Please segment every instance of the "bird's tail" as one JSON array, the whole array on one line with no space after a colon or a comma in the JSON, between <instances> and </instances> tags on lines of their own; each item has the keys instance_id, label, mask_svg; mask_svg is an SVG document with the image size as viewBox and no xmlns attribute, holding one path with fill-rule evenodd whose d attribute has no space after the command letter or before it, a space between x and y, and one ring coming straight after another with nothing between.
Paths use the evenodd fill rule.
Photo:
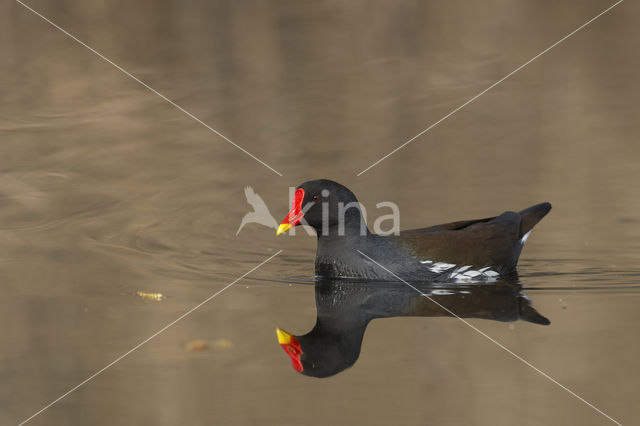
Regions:
<instances>
[{"instance_id":1,"label":"bird's tail","mask_svg":"<svg viewBox=\"0 0 640 426\"><path fill-rule=\"evenodd\" d=\"M533 206L519 212L521 218L520 237L524 236L550 211L552 207L550 203L544 202Z\"/></svg>"},{"instance_id":2,"label":"bird's tail","mask_svg":"<svg viewBox=\"0 0 640 426\"><path fill-rule=\"evenodd\" d=\"M519 311L520 319L533 323L538 324L545 325L549 325L550 323L549 319L540 314L537 310L533 308L530 301L526 297L520 296L518 301L519 305Z\"/></svg>"}]
</instances>

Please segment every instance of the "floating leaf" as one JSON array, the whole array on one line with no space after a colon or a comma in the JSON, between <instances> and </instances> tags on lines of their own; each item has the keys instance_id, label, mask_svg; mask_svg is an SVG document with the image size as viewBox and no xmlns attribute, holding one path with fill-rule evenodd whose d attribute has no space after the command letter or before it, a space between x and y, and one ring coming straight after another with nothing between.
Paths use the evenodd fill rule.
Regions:
<instances>
[{"instance_id":1,"label":"floating leaf","mask_svg":"<svg viewBox=\"0 0 640 426\"><path fill-rule=\"evenodd\" d=\"M186 344L185 349L188 351L197 352L204 351L208 349L209 349L209 345L206 341L198 339L190 341Z\"/></svg>"},{"instance_id":2,"label":"floating leaf","mask_svg":"<svg viewBox=\"0 0 640 426\"><path fill-rule=\"evenodd\" d=\"M145 299L157 301L161 301L165 299L167 297L160 293L153 293L138 291L136 291L135 295Z\"/></svg>"}]
</instances>

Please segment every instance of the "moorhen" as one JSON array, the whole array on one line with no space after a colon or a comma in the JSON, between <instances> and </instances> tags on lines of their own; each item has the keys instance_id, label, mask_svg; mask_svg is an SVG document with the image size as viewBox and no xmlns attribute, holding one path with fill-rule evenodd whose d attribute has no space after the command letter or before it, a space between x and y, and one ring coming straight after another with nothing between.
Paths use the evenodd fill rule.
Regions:
<instances>
[{"instance_id":1,"label":"moorhen","mask_svg":"<svg viewBox=\"0 0 640 426\"><path fill-rule=\"evenodd\" d=\"M437 286L430 284L419 284L413 288L401 284L332 279L318 281L315 286L317 321L312 330L305 335L295 336L279 328L277 330L278 341L290 358L295 370L307 376L328 377L338 373L353 365L358 358L367 325L372 319L410 316L415 317L448 317L452 311L462 318L476 318L507 322L521 320L548 326L549 320L537 312L531 305L531 301L521 293L521 287L517 281L502 281L498 284L479 283L470 285L444 284ZM448 312L437 305L447 308Z\"/></svg>"},{"instance_id":2,"label":"moorhen","mask_svg":"<svg viewBox=\"0 0 640 426\"><path fill-rule=\"evenodd\" d=\"M382 235L372 234L365 225L356 197L350 190L336 182L324 179L305 182L296 188L291 210L277 230L278 235L302 223L315 228L318 240L315 268L316 276L331 278L361 278L371 280L397 281L396 276L408 281L445 281L468 282L495 280L498 276L514 272L522 248L532 229L551 209L550 203L540 203L519 212L508 211L498 216L483 219L459 221L430 227L402 231L395 235Z\"/></svg>"}]
</instances>

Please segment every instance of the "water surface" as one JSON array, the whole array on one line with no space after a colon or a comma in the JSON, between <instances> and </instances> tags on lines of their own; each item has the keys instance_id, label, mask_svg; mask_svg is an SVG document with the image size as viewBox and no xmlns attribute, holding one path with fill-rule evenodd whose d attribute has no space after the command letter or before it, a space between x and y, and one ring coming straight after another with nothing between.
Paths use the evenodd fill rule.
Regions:
<instances>
[{"instance_id":1,"label":"water surface","mask_svg":"<svg viewBox=\"0 0 640 426\"><path fill-rule=\"evenodd\" d=\"M13 1L0 4L0 259L2 286L0 301L0 424L17 424L282 248L283 253L32 420L30 424L81 424L200 425L210 424L459 425L608 424L606 419L454 318L397 317L370 323L356 365L324 381L296 374L277 343L275 327L303 335L316 321L315 290L311 283L316 240L303 234L276 237L273 230L253 224L234 235L248 207L243 188L251 184L279 220L288 211L288 187L313 178L328 177L349 186L370 211L370 225L376 216L375 203L391 200L400 206L402 229L492 215L549 200L554 207L528 240L519 267L522 290L552 325L472 319L468 321L623 424L633 424L637 418L640 311L640 130L638 6L627 1L359 178L354 175L609 6L603 1L544 3L533 1L437 2L183 2L31 1L31 6L285 175L281 178ZM134 296L137 291L167 295L161 302ZM186 350L193 340L205 341L205 351Z\"/></svg>"}]
</instances>

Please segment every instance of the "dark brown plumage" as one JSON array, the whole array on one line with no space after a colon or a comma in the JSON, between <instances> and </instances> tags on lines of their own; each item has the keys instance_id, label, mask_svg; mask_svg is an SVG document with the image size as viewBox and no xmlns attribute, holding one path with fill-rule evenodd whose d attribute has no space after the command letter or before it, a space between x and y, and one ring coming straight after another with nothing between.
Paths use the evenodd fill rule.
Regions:
<instances>
[{"instance_id":1,"label":"dark brown plumage","mask_svg":"<svg viewBox=\"0 0 640 426\"><path fill-rule=\"evenodd\" d=\"M507 212L495 217L475 220L459 221L425 228L402 231L399 236L389 236L398 244L406 247L417 257L424 259L434 259L438 261L459 265L469 265L473 267L491 266L498 269L500 273L506 273L514 271L524 242L525 235L550 211L551 207L550 203L542 203L519 212Z\"/></svg>"}]
</instances>

